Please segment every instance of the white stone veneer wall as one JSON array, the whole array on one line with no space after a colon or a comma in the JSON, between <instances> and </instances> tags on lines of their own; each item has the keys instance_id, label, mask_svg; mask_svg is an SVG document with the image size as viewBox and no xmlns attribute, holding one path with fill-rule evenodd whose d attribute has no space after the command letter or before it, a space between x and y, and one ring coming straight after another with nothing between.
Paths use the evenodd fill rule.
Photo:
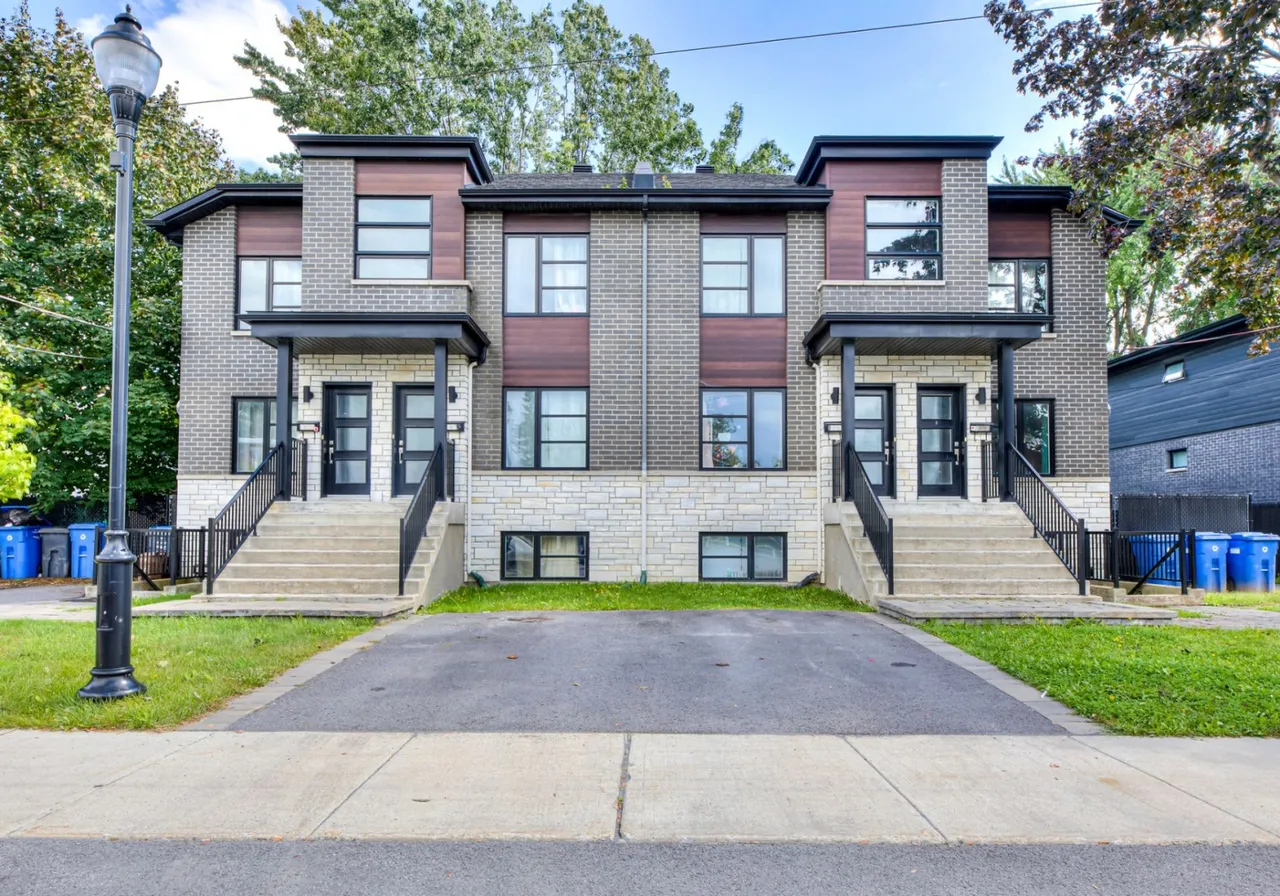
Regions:
<instances>
[{"instance_id":1,"label":"white stone veneer wall","mask_svg":"<svg viewBox=\"0 0 1280 896\"><path fill-rule=\"evenodd\" d=\"M796 581L819 568L820 529L817 510L817 477L811 473L652 473L648 478L648 580L698 580L699 533L785 533L787 537L787 581ZM474 570L489 580L498 581L501 572L500 535L508 531L569 531L589 533L589 576L597 581L633 581L640 577L641 480L638 473L476 472L473 485L472 526Z\"/></svg>"},{"instance_id":2,"label":"white stone veneer wall","mask_svg":"<svg viewBox=\"0 0 1280 896\"><path fill-rule=\"evenodd\" d=\"M183 528L198 528L206 526L210 517L216 515L243 484L247 476L241 475L187 474L177 476L177 491L176 526Z\"/></svg>"},{"instance_id":3,"label":"white stone veneer wall","mask_svg":"<svg viewBox=\"0 0 1280 896\"><path fill-rule=\"evenodd\" d=\"M1111 511L1110 484L1109 479L1089 478L1068 478L1046 477L1046 481L1072 512L1084 517L1088 529L1100 531L1110 529Z\"/></svg>"}]
</instances>

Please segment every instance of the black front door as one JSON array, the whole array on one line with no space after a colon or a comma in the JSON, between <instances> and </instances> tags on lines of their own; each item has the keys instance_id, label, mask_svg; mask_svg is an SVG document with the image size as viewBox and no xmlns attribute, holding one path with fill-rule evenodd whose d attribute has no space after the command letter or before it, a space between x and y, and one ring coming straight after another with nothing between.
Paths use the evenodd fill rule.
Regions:
<instances>
[{"instance_id":1,"label":"black front door","mask_svg":"<svg viewBox=\"0 0 1280 896\"><path fill-rule=\"evenodd\" d=\"M921 387L918 392L918 451L919 495L963 497L965 492L963 457L964 453L964 429L962 392L959 388L941 387Z\"/></svg>"},{"instance_id":2,"label":"black front door","mask_svg":"<svg viewBox=\"0 0 1280 896\"><path fill-rule=\"evenodd\" d=\"M432 388L420 386L401 386L396 389L395 407L394 488L396 495L413 495L430 463L436 442L434 422L434 401Z\"/></svg>"},{"instance_id":3,"label":"black front door","mask_svg":"<svg viewBox=\"0 0 1280 896\"><path fill-rule=\"evenodd\" d=\"M323 481L325 495L370 495L371 388L367 386L325 386L324 445Z\"/></svg>"},{"instance_id":4,"label":"black front door","mask_svg":"<svg viewBox=\"0 0 1280 896\"><path fill-rule=\"evenodd\" d=\"M854 447L875 493L884 496L893 496L895 478L893 425L894 417L892 387L857 386L854 413L855 418Z\"/></svg>"}]
</instances>

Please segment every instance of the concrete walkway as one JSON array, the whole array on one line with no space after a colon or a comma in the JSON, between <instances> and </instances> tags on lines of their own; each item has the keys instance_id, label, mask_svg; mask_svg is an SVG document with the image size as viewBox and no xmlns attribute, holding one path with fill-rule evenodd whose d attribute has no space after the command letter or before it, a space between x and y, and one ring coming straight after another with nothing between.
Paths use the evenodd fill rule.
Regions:
<instances>
[{"instance_id":1,"label":"concrete walkway","mask_svg":"<svg viewBox=\"0 0 1280 896\"><path fill-rule=\"evenodd\" d=\"M1050 736L924 736L876 737L739 735L230 732L110 733L0 732L0 834L7 837L420 840L520 840L672 842L1075 843L1280 843L1280 745L1276 740L1183 740Z\"/></svg>"},{"instance_id":2,"label":"concrete walkway","mask_svg":"<svg viewBox=\"0 0 1280 896\"><path fill-rule=\"evenodd\" d=\"M1186 628L1239 630L1246 629L1280 629L1280 612L1240 607L1195 606L1182 609L1199 614L1206 618L1178 618L1173 624Z\"/></svg>"}]
</instances>

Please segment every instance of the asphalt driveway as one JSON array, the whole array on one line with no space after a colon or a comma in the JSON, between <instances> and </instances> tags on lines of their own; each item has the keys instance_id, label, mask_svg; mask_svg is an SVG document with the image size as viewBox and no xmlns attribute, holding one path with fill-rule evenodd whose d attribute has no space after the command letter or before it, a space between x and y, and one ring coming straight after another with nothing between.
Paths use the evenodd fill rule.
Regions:
<instances>
[{"instance_id":1,"label":"asphalt driveway","mask_svg":"<svg viewBox=\"0 0 1280 896\"><path fill-rule=\"evenodd\" d=\"M718 611L714 612L525 612L423 616L418 623L360 652L237 723L243 730L608 732L767 734L1062 734L1064 730L977 677L857 612Z\"/></svg>"}]
</instances>

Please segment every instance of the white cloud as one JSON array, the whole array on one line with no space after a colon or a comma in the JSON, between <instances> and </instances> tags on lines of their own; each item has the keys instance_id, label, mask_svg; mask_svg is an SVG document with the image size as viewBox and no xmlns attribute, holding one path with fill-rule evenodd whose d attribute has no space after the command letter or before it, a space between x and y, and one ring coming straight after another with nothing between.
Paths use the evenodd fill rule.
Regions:
<instances>
[{"instance_id":1,"label":"white cloud","mask_svg":"<svg viewBox=\"0 0 1280 896\"><path fill-rule=\"evenodd\" d=\"M188 101L248 95L258 81L234 62L233 56L242 51L246 39L274 58L284 59L284 41L274 21L290 17L287 8L277 0L178 0L175 10L157 19L143 18L144 28L163 61L161 83L179 83L181 100ZM197 105L188 108L189 116L219 131L227 154L238 162L265 164L268 156L293 149L291 143L278 129L279 122L268 103L256 99ZM88 37L99 33L106 21L104 16L78 22L77 27Z\"/></svg>"}]
</instances>

